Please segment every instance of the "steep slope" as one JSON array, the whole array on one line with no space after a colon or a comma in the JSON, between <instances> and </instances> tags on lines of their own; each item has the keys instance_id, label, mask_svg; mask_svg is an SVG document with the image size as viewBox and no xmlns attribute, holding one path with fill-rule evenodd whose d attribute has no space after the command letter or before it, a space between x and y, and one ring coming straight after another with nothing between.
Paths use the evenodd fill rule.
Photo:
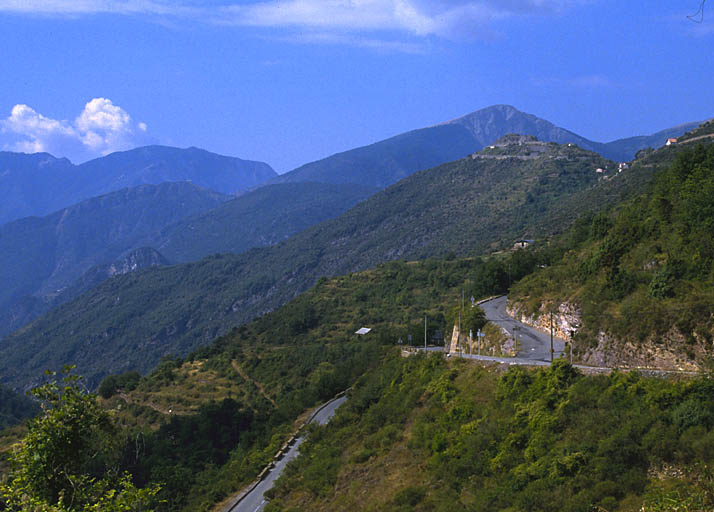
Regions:
<instances>
[{"instance_id":1,"label":"steep slope","mask_svg":"<svg viewBox=\"0 0 714 512\"><path fill-rule=\"evenodd\" d=\"M66 159L57 159L46 153L28 154L0 152L0 224L30 216L42 216L89 198L109 193L123 188L172 181L190 181L199 186L212 189L225 194L231 194L252 188L277 175L267 164L218 155L195 148L182 149L159 146L149 146L128 151L115 153L75 166Z\"/></svg>"},{"instance_id":2,"label":"steep slope","mask_svg":"<svg viewBox=\"0 0 714 512\"><path fill-rule=\"evenodd\" d=\"M417 171L429 168L461 157L479 149L474 143L472 136L463 127L443 125L415 130L366 146L339 153L318 161L307 164L273 179L272 183L302 182L307 181L329 183L349 183L384 188Z\"/></svg>"},{"instance_id":3,"label":"steep slope","mask_svg":"<svg viewBox=\"0 0 714 512\"><path fill-rule=\"evenodd\" d=\"M0 260L6 270L0 274L9 280L0 304L0 336L16 330L35 318L86 291L112 275L111 268L129 264L134 270L153 265L193 261L212 254L227 252L239 253L254 247L272 245L307 227L336 216L373 193L375 189L352 185L297 183L263 187L225 202L216 194L196 189L197 197L192 199L186 194L196 187L188 184L163 184L154 189L163 191L151 196L148 189L128 189L139 194L134 199L112 194L100 201L91 200L43 219L26 219L0 227L0 246L5 250ZM161 252L150 257L141 251L142 246L158 248ZM206 201L194 204L204 193Z\"/></svg>"},{"instance_id":4,"label":"steep slope","mask_svg":"<svg viewBox=\"0 0 714 512\"><path fill-rule=\"evenodd\" d=\"M575 356L591 364L693 370L710 368L712 357L714 286L714 202L714 123L709 122L681 139L693 141L680 143L680 154L670 167L658 174L651 187L614 210L595 217L582 233L577 244L569 248L568 256L549 268L542 269L517 284L511 294L511 307L534 320L554 309L575 332Z\"/></svg>"},{"instance_id":5,"label":"steep slope","mask_svg":"<svg viewBox=\"0 0 714 512\"><path fill-rule=\"evenodd\" d=\"M475 150L479 149L491 144L502 136L509 133L535 136L541 141L576 144L581 148L597 152L599 144L530 114L522 112L509 105L495 105L447 122L443 125L461 126L466 129L471 135L476 146Z\"/></svg>"},{"instance_id":6,"label":"steep slope","mask_svg":"<svg viewBox=\"0 0 714 512\"><path fill-rule=\"evenodd\" d=\"M211 209L224 201L227 197L188 183L166 183L158 185L144 185L91 199L42 218L30 217L0 226L0 280L3 284L0 294L0 316L17 317L11 311L24 297L33 296L41 302L48 303L60 292L93 266L111 262L136 245L138 241L190 214ZM0 334L5 334L19 325L15 321L2 323Z\"/></svg>"},{"instance_id":7,"label":"steep slope","mask_svg":"<svg viewBox=\"0 0 714 512\"><path fill-rule=\"evenodd\" d=\"M98 265L91 268L56 294L42 296L36 295L27 295L6 304L0 311L0 336L13 332L50 310L73 299L95 287L105 280L116 275L120 275L150 267L168 265L169 263L162 255L152 248L145 247L130 251L112 263Z\"/></svg>"},{"instance_id":8,"label":"steep slope","mask_svg":"<svg viewBox=\"0 0 714 512\"><path fill-rule=\"evenodd\" d=\"M172 262L184 262L197 260L208 255L220 253L240 253L251 248L273 245L306 228L337 216L374 193L377 189L356 185L312 183L289 183L261 187L224 203L209 211L190 216L146 239L145 244L155 247Z\"/></svg>"},{"instance_id":9,"label":"steep slope","mask_svg":"<svg viewBox=\"0 0 714 512\"><path fill-rule=\"evenodd\" d=\"M265 511L308 510L316 512L364 510L387 512L448 510L452 512L495 511L573 512L615 510L623 512L714 511L711 469L714 462L712 416L712 381L705 376L679 380L617 372L607 375L584 375L560 359L546 369L487 367L458 359L448 361L438 356L399 358L396 354L360 378L328 426L317 431L300 446L300 457L288 466L274 489L268 492Z\"/></svg>"},{"instance_id":10,"label":"steep slope","mask_svg":"<svg viewBox=\"0 0 714 512\"><path fill-rule=\"evenodd\" d=\"M675 137L696 126L695 123L671 128L650 136L636 137L606 143L594 142L533 115L522 112L509 105L494 105L453 120L434 126L407 132L373 144L333 155L327 158L307 164L274 179L273 183L309 181L333 183L357 183L383 188L417 171L429 168L479 150L509 133L535 136L541 141L576 144L582 148L597 152L606 157L620 161L631 161L639 149L662 146L668 137Z\"/></svg>"},{"instance_id":11,"label":"steep slope","mask_svg":"<svg viewBox=\"0 0 714 512\"><path fill-rule=\"evenodd\" d=\"M149 369L166 353L183 354L211 340L230 327L279 306L311 286L321 276L335 275L370 267L383 261L443 254L478 254L524 235L535 236L559 230L573 220L571 198L580 212L606 205L607 191L620 188L615 180L603 180L598 168L609 168L612 175L615 164L575 147L518 138L499 147L414 175L362 202L341 216L304 231L270 249L255 249L240 255L211 256L199 262L149 270L113 278L75 300L60 307L4 340L5 346L0 352L0 374L15 385L71 356L78 364L91 365L96 374L121 368Z\"/></svg>"}]
</instances>

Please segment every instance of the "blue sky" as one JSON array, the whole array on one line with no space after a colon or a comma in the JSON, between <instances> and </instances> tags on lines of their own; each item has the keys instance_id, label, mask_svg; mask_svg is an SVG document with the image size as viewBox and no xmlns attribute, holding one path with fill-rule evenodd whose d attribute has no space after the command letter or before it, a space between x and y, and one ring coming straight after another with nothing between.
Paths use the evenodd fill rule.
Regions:
<instances>
[{"instance_id":1,"label":"blue sky","mask_svg":"<svg viewBox=\"0 0 714 512\"><path fill-rule=\"evenodd\" d=\"M435 124L494 104L507 103L599 142L648 133L674 125L714 117L714 3L705 2L701 24L686 19L700 8L701 0L652 1L566 0L224 0L216 2L141 0L0 0L0 149L30 152L43 150L78 162L110 152L151 143L203 148L223 154L266 161L281 173L307 162L409 130Z\"/></svg>"}]
</instances>

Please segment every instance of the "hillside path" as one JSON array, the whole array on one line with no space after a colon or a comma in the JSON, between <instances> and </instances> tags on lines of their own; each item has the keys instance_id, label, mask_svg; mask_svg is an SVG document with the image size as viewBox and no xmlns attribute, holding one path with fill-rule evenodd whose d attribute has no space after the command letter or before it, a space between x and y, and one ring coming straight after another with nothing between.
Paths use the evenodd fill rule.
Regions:
<instances>
[{"instance_id":1,"label":"hillside path","mask_svg":"<svg viewBox=\"0 0 714 512\"><path fill-rule=\"evenodd\" d=\"M241 377L245 380L255 385L263 397L267 399L274 407L278 407L277 406L276 402L266 393L264 388L260 382L250 377L241 367L236 360L232 360L232 366Z\"/></svg>"}]
</instances>

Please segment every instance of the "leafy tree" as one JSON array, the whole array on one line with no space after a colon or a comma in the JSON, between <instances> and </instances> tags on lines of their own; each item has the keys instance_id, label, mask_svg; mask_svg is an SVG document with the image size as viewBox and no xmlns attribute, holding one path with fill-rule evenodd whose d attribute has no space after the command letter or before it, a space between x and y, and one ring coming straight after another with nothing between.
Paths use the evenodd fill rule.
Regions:
<instances>
[{"instance_id":1,"label":"leafy tree","mask_svg":"<svg viewBox=\"0 0 714 512\"><path fill-rule=\"evenodd\" d=\"M12 468L7 481L0 486L0 496L6 509L12 511L53 512L67 512L96 510L109 511L149 511L159 488L155 486L140 490L132 484L130 475L118 471L121 442L120 432L107 411L98 404L95 396L84 391L80 377L71 373L73 367L65 367L60 384L56 379L32 391L33 395L42 402L43 414L29 423L27 436L19 443L11 457Z\"/></svg>"},{"instance_id":2,"label":"leafy tree","mask_svg":"<svg viewBox=\"0 0 714 512\"><path fill-rule=\"evenodd\" d=\"M484 327L487 322L483 309L478 306L467 305L461 315L461 328L463 333L467 333L470 331L476 332ZM453 325L457 325L460 307L456 307L452 311L451 317Z\"/></svg>"}]
</instances>

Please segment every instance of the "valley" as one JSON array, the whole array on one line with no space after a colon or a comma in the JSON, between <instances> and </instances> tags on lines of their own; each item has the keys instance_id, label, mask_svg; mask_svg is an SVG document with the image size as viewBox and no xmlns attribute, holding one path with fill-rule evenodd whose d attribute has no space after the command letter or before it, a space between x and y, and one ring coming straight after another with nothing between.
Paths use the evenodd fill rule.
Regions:
<instances>
[{"instance_id":1,"label":"valley","mask_svg":"<svg viewBox=\"0 0 714 512\"><path fill-rule=\"evenodd\" d=\"M229 496L251 483L316 405L352 386L348 398L329 425L310 427L299 456L255 505L268 510L440 510L448 503L451 510L579 510L590 504L627 511L673 499L707 508L712 502L707 492L712 423L706 374L652 378L634 372L592 376L567 363L570 354L558 337L553 365L544 335L531 345L528 331L514 331L505 308L542 327L541 315L579 306L583 328L573 338L574 363L594 363L589 353L598 330L637 349L637 338L625 338L617 316L636 314L643 333L659 333L642 310L632 309L627 293L647 294L649 307L678 296L700 305L707 296L711 254L699 240L707 236L711 123L683 137L695 141L642 152L627 167L570 143L545 142L529 135L507 135L460 159L417 172L381 190L348 184L287 183L267 185L233 199L183 183L143 187L147 191L185 192L210 201L190 212L148 194L146 205L182 215L151 226L126 227L130 215L160 217L129 202L121 205L121 229L94 215L77 215L85 226L122 234L120 258L108 264L79 244L96 263L65 289L67 300L2 340L0 375L4 384L24 390L46 381L43 371L73 364L119 431L114 466L133 475L133 486L156 491L155 511L218 510ZM484 349L503 353L508 338L542 368L469 360L476 349L464 346L449 359L435 353L400 357L404 342L445 344L459 319L462 296L479 300L496 295L502 298L484 304L485 318L462 311L464 327L485 330ZM705 309L692 308L686 321L677 323L680 337L706 345L710 328ZM700 263L664 275L668 243L683 255L695 251ZM707 352L689 351L680 339L668 347L703 370ZM594 317L587 301L594 290L609 302L607 313ZM47 219L34 219L39 232L63 232ZM646 238L631 225L645 226L648 234L669 232L669 239ZM637 277L632 288L621 289L624 271ZM604 366L628 367L628 360L614 356ZM13 458L7 446L0 446L0 462ZM14 407L11 422L31 413ZM54 215L68 223L72 208ZM632 240L632 256L623 247L625 236ZM569 329L556 314L560 336ZM372 330L362 338L354 332L367 325ZM652 249L659 264L646 266ZM87 237L101 247L102 236Z\"/></svg>"}]
</instances>

